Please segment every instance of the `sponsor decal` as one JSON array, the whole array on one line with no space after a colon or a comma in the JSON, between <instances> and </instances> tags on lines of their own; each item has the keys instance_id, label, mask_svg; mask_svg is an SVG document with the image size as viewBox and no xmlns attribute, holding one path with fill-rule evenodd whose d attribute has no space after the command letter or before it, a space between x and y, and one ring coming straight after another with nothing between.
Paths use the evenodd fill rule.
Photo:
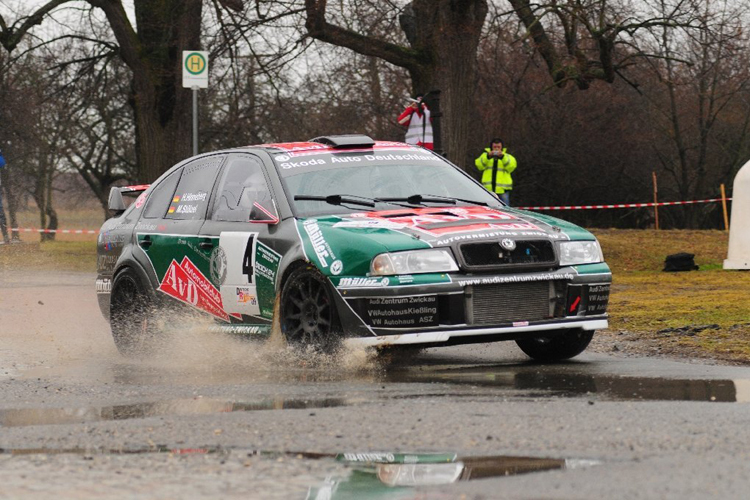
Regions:
<instances>
[{"instance_id":1,"label":"sponsor decal","mask_svg":"<svg viewBox=\"0 0 750 500\"><path fill-rule=\"evenodd\" d=\"M512 323L512 326L517 327L524 327L529 325L529 321L518 321Z\"/></svg>"},{"instance_id":2,"label":"sponsor decal","mask_svg":"<svg viewBox=\"0 0 750 500\"><path fill-rule=\"evenodd\" d=\"M276 296L276 290L275 285L279 266L281 259L281 255L259 241L256 246L255 265L258 304L260 309L260 315L265 318L272 318L274 303Z\"/></svg>"},{"instance_id":3,"label":"sponsor decal","mask_svg":"<svg viewBox=\"0 0 750 500\"><path fill-rule=\"evenodd\" d=\"M362 158L359 156L332 156L331 159L331 163L350 163L361 162Z\"/></svg>"},{"instance_id":4,"label":"sponsor decal","mask_svg":"<svg viewBox=\"0 0 750 500\"><path fill-rule=\"evenodd\" d=\"M154 231L158 229L163 230L162 228L158 228L156 224L149 223L147 222L140 222L136 225L135 230L138 231Z\"/></svg>"},{"instance_id":5,"label":"sponsor decal","mask_svg":"<svg viewBox=\"0 0 750 500\"><path fill-rule=\"evenodd\" d=\"M141 208L145 202L148 195L144 192L139 195L135 202L136 209L137 208Z\"/></svg>"},{"instance_id":6,"label":"sponsor decal","mask_svg":"<svg viewBox=\"0 0 750 500\"><path fill-rule=\"evenodd\" d=\"M363 155L367 161L413 161L417 160L428 161L434 160L435 156L430 154L426 154L419 152L421 153L392 154L379 154Z\"/></svg>"},{"instance_id":7,"label":"sponsor decal","mask_svg":"<svg viewBox=\"0 0 750 500\"><path fill-rule=\"evenodd\" d=\"M390 279L387 277L380 278L350 277L340 278L338 286L339 288L347 287L384 287L390 285Z\"/></svg>"},{"instance_id":8,"label":"sponsor decal","mask_svg":"<svg viewBox=\"0 0 750 500\"><path fill-rule=\"evenodd\" d=\"M195 275L194 271L200 274L197 268L193 269L183 267L184 264L192 265L191 261L186 257L183 260L183 265L178 264L176 260L173 259L164 276L158 290L182 302L192 306L224 321L229 322L229 316L223 309L221 302L216 302L212 297L217 297L221 300L217 290L212 294L208 293L190 277ZM205 282L209 282L206 278L202 277Z\"/></svg>"},{"instance_id":9,"label":"sponsor decal","mask_svg":"<svg viewBox=\"0 0 750 500\"><path fill-rule=\"evenodd\" d=\"M97 267L99 270L108 269L114 266L118 259L118 255L99 255L97 258Z\"/></svg>"},{"instance_id":10,"label":"sponsor decal","mask_svg":"<svg viewBox=\"0 0 750 500\"><path fill-rule=\"evenodd\" d=\"M96 279L96 292L99 294L107 294L111 292L112 283L110 279Z\"/></svg>"},{"instance_id":11,"label":"sponsor decal","mask_svg":"<svg viewBox=\"0 0 750 500\"><path fill-rule=\"evenodd\" d=\"M180 265L188 276L199 288L202 292L210 297L216 304L221 305L222 303L221 296L218 290L200 271L189 258L184 257Z\"/></svg>"},{"instance_id":12,"label":"sponsor decal","mask_svg":"<svg viewBox=\"0 0 750 500\"><path fill-rule=\"evenodd\" d=\"M217 333L243 335L266 334L270 333L271 325L212 325L208 327L208 332Z\"/></svg>"},{"instance_id":13,"label":"sponsor decal","mask_svg":"<svg viewBox=\"0 0 750 500\"><path fill-rule=\"evenodd\" d=\"M437 326L438 320L437 295L405 297L388 297L368 299L367 313L369 317L370 324L375 327L391 328L425 326Z\"/></svg>"},{"instance_id":14,"label":"sponsor decal","mask_svg":"<svg viewBox=\"0 0 750 500\"><path fill-rule=\"evenodd\" d=\"M363 462L367 463L371 462L376 463L388 463L396 461L393 453L370 452L370 453L343 453L343 459L350 462Z\"/></svg>"},{"instance_id":15,"label":"sponsor decal","mask_svg":"<svg viewBox=\"0 0 750 500\"><path fill-rule=\"evenodd\" d=\"M249 288L243 287L237 287L236 289L237 301L238 303L254 305L257 305L257 300L253 290Z\"/></svg>"},{"instance_id":16,"label":"sponsor decal","mask_svg":"<svg viewBox=\"0 0 750 500\"><path fill-rule=\"evenodd\" d=\"M406 227L437 237L454 233L463 233L499 229L511 231L510 235L517 235L515 231L526 230L539 230L538 226L518 218L511 214L490 208L476 206L478 207L436 207L417 209L354 213L350 217L354 219L376 220L391 224L400 224Z\"/></svg>"},{"instance_id":17,"label":"sponsor decal","mask_svg":"<svg viewBox=\"0 0 750 500\"><path fill-rule=\"evenodd\" d=\"M588 299L586 309L587 315L606 314L610 291L610 284L600 284L598 285L589 285L588 290Z\"/></svg>"},{"instance_id":18,"label":"sponsor decal","mask_svg":"<svg viewBox=\"0 0 750 500\"><path fill-rule=\"evenodd\" d=\"M572 280L575 276L570 273L545 273L541 274L518 275L500 276L494 276L486 278L480 278L461 280L457 280L457 283L461 286L496 284L513 283L557 280Z\"/></svg>"},{"instance_id":19,"label":"sponsor decal","mask_svg":"<svg viewBox=\"0 0 750 500\"><path fill-rule=\"evenodd\" d=\"M213 250L210 257L210 273L213 282L220 286L225 282L227 274L227 261L225 253L221 246L217 246Z\"/></svg>"},{"instance_id":20,"label":"sponsor decal","mask_svg":"<svg viewBox=\"0 0 750 500\"><path fill-rule=\"evenodd\" d=\"M105 231L99 235L99 241L103 246L105 251L110 251L123 244L126 240L130 238L130 234L121 232L112 232L116 230L116 229Z\"/></svg>"},{"instance_id":21,"label":"sponsor decal","mask_svg":"<svg viewBox=\"0 0 750 500\"><path fill-rule=\"evenodd\" d=\"M330 269L332 274L335 275L340 275L343 270L343 264L341 260L335 260L331 265Z\"/></svg>"},{"instance_id":22,"label":"sponsor decal","mask_svg":"<svg viewBox=\"0 0 750 500\"><path fill-rule=\"evenodd\" d=\"M274 159L278 162L284 162L289 160L290 158L289 156L283 155L279 155L274 157Z\"/></svg>"},{"instance_id":23,"label":"sponsor decal","mask_svg":"<svg viewBox=\"0 0 750 500\"><path fill-rule=\"evenodd\" d=\"M325 239L316 220L310 219L303 223L304 228L309 238L321 267L328 268L328 263L327 258L336 259L329 245Z\"/></svg>"},{"instance_id":24,"label":"sponsor decal","mask_svg":"<svg viewBox=\"0 0 750 500\"><path fill-rule=\"evenodd\" d=\"M567 239L567 236L553 233L547 233L543 231L511 231L504 230L500 231L493 231L476 233L462 234L439 239L435 242L435 246L446 246L459 241L495 239L508 236L517 237L540 237L554 239Z\"/></svg>"},{"instance_id":25,"label":"sponsor decal","mask_svg":"<svg viewBox=\"0 0 750 500\"><path fill-rule=\"evenodd\" d=\"M281 168L285 169L290 169L320 165L324 165L328 162L321 158L312 158L314 159L307 160L289 161L280 163Z\"/></svg>"},{"instance_id":26,"label":"sponsor decal","mask_svg":"<svg viewBox=\"0 0 750 500\"><path fill-rule=\"evenodd\" d=\"M387 220L367 219L344 219L343 221L335 223L332 227L339 228L356 228L365 229L372 228L377 229L381 228L386 229L401 229L407 226L404 224L395 223Z\"/></svg>"}]
</instances>

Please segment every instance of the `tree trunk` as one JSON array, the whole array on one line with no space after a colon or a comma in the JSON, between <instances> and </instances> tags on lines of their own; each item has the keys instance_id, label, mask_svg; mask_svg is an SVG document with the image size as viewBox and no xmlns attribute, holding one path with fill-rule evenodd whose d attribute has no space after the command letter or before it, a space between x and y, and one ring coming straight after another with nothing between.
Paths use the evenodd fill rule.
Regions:
<instances>
[{"instance_id":1,"label":"tree trunk","mask_svg":"<svg viewBox=\"0 0 750 500\"><path fill-rule=\"evenodd\" d=\"M153 181L174 164L190 156L191 152L191 90L182 87L182 50L199 50L202 0L138 0L134 2L137 27L137 33L130 23L120 2L101 0L89 0L91 4L100 7L104 12L120 47L123 60L133 72L131 104L134 110L136 129L136 155L138 167L138 182L148 183Z\"/></svg>"},{"instance_id":2,"label":"tree trunk","mask_svg":"<svg viewBox=\"0 0 750 500\"><path fill-rule=\"evenodd\" d=\"M413 20L402 19L401 24L412 47L419 51L429 54L425 62L418 68L410 71L414 93L426 93L432 90L440 90L443 114L441 122L443 146L449 159L468 171L472 164L468 147L470 133L476 133L477 115L473 96L477 81L477 70L476 55L482 28L488 9L486 0L466 0L460 3L453 0L414 0L411 5L413 10ZM410 12L405 9L405 16Z\"/></svg>"},{"instance_id":3,"label":"tree trunk","mask_svg":"<svg viewBox=\"0 0 750 500\"><path fill-rule=\"evenodd\" d=\"M488 11L488 0L415 0L405 7L399 21L409 43L408 48L371 37L328 23L325 17L327 0L305 0L307 18L305 27L311 36L322 41L345 47L364 55L377 57L397 66L407 69L411 78L414 92L425 94L431 90L440 90L443 110L443 140L448 158L466 168L468 155L467 144L475 112L473 98L477 78L476 54L483 23Z\"/></svg>"}]
</instances>

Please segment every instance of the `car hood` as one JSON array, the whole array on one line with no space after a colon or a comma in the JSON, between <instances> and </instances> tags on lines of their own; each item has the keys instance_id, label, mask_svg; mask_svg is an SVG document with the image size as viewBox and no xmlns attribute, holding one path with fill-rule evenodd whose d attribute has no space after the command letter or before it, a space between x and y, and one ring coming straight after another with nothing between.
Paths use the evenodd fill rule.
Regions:
<instances>
[{"instance_id":1,"label":"car hood","mask_svg":"<svg viewBox=\"0 0 750 500\"><path fill-rule=\"evenodd\" d=\"M307 256L328 276L368 274L371 259L379 253L447 246L463 241L475 241L505 239L590 240L596 239L591 233L573 224L551 217L509 208L498 209L476 206L464 207L449 206L445 207L409 208L384 211L359 212L342 215L313 217L297 220L299 233Z\"/></svg>"}]
</instances>

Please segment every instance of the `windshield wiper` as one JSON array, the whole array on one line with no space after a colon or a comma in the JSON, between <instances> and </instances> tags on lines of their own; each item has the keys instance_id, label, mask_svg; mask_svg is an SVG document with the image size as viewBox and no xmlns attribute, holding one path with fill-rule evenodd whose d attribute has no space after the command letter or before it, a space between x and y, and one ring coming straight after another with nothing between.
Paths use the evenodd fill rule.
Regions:
<instances>
[{"instance_id":1,"label":"windshield wiper","mask_svg":"<svg viewBox=\"0 0 750 500\"><path fill-rule=\"evenodd\" d=\"M330 195L326 196L304 195L294 195L294 201L324 201L329 204L336 205L348 204L363 205L361 206L375 207L375 202L378 200L352 195Z\"/></svg>"},{"instance_id":2,"label":"windshield wiper","mask_svg":"<svg viewBox=\"0 0 750 500\"><path fill-rule=\"evenodd\" d=\"M444 203L455 204L456 202L460 202L484 206L490 206L486 203L481 201L471 200L453 197L444 197L444 196L428 194L428 195L415 194L405 198L381 198L380 201L389 201L393 202L400 201L405 201L411 204L436 203Z\"/></svg>"}]
</instances>

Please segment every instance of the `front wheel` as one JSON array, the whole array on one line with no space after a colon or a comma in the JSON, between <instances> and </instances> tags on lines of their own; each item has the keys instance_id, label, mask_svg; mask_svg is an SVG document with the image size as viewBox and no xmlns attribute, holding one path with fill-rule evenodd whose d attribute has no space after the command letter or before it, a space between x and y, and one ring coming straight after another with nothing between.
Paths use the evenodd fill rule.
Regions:
<instances>
[{"instance_id":1,"label":"front wheel","mask_svg":"<svg viewBox=\"0 0 750 500\"><path fill-rule=\"evenodd\" d=\"M294 270L288 279L281 293L280 314L280 324L281 330L288 342L293 345L306 347L310 346L324 353L331 353L337 350L341 343L341 334L332 291L325 277L316 269L309 266L305 266Z\"/></svg>"},{"instance_id":2,"label":"front wheel","mask_svg":"<svg viewBox=\"0 0 750 500\"><path fill-rule=\"evenodd\" d=\"M571 329L561 333L551 332L534 337L516 340L517 344L522 351L530 357L538 361L553 362L569 359L574 357L583 352L589 344L593 337L594 331L585 331L581 329Z\"/></svg>"}]
</instances>

